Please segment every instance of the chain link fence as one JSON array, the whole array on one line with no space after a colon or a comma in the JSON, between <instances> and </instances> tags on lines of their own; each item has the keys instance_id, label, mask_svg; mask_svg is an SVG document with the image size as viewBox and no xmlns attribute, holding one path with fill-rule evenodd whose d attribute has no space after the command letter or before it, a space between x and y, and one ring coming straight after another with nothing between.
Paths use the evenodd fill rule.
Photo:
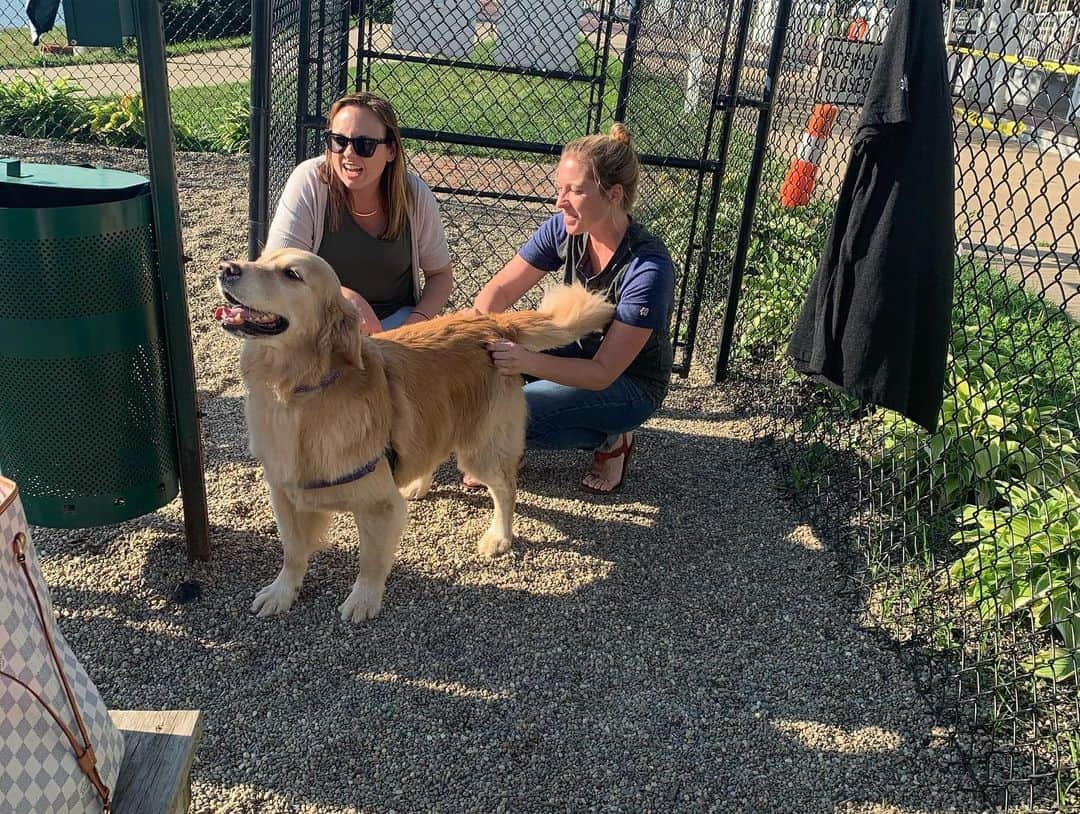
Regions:
<instances>
[{"instance_id":1,"label":"chain link fence","mask_svg":"<svg viewBox=\"0 0 1080 814\"><path fill-rule=\"evenodd\" d=\"M251 7L222 0L185 0L163 3L178 147L244 151L248 148L249 93L266 125L252 143L253 245L293 165L320 150L318 137L329 102L345 89L370 88L390 97L399 111L413 168L440 196L459 281L454 302L465 303L549 214L554 159L563 141L625 120L644 159L639 218L666 241L679 273L674 331L680 373L710 377L724 321L734 324L728 374L757 384L767 410L754 417L805 517L849 559L858 608L903 650L944 719L952 722L973 782L996 804L1039 810L1080 808L1080 612L1080 287L1077 216L1080 211L1080 62L1077 7L994 0L943 5L954 111L957 252L952 335L942 421L934 434L797 377L785 356L786 344L829 227L860 110L855 102L822 109L824 83L834 82L844 49L869 60L888 23L891 0L793 0L764 150L756 142L778 0L592 0L583 4L397 0L271 0L266 6L265 74L250 74ZM34 49L17 4L0 6L0 135L56 139L59 156L70 142L141 144L138 72L131 48L82 50L67 47L62 22ZM780 191L808 130L822 144L812 191L784 200ZM740 295L736 313L728 313L734 286Z\"/></svg>"},{"instance_id":2,"label":"chain link fence","mask_svg":"<svg viewBox=\"0 0 1080 814\"><path fill-rule=\"evenodd\" d=\"M22 0L0 0L0 134L122 146L145 145L143 113L135 42L127 38L119 48L91 48L69 44L61 7L54 27L33 44ZM183 150L242 152L248 149L251 6L229 0L169 0L161 5L165 36L176 146Z\"/></svg>"},{"instance_id":3,"label":"chain link fence","mask_svg":"<svg viewBox=\"0 0 1080 814\"><path fill-rule=\"evenodd\" d=\"M761 381L774 408L760 419L761 434L772 441L792 494L813 524L850 557L861 609L908 655L929 696L957 726L957 740L975 781L993 804L1032 810L1080 809L1080 423L1080 228L1080 141L1078 131L1077 9L1038 13L1006 0L989 0L982 8L944 7L954 114L957 249L952 327L945 397L938 431L931 435L890 411L867 408L843 394L799 378L786 356L786 344L824 242L860 111L855 105L822 110L823 89L842 49L872 53L870 44L885 34L890 3L834 4L795 0L769 140L732 354L732 374ZM809 200L781 202L784 177L807 135L825 139Z\"/></svg>"}]
</instances>

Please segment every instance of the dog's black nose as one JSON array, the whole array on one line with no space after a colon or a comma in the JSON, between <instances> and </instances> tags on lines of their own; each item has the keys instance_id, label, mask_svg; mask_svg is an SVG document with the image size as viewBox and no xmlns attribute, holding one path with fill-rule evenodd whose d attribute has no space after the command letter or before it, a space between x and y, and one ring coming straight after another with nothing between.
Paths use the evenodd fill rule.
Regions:
<instances>
[{"instance_id":1,"label":"dog's black nose","mask_svg":"<svg viewBox=\"0 0 1080 814\"><path fill-rule=\"evenodd\" d=\"M221 261L218 266L219 276L223 279L237 278L242 275L242 270L236 263L229 261Z\"/></svg>"}]
</instances>

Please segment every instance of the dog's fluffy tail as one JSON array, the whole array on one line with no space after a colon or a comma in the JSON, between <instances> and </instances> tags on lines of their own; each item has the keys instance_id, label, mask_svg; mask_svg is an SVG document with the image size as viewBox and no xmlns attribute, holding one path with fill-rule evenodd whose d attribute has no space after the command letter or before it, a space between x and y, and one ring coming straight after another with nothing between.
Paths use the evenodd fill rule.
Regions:
<instances>
[{"instance_id":1,"label":"dog's fluffy tail","mask_svg":"<svg viewBox=\"0 0 1080 814\"><path fill-rule=\"evenodd\" d=\"M616 309L600 295L588 292L581 284L568 285L557 285L548 290L536 311L512 312L498 315L497 320L500 330L507 338L533 351L539 351L562 346L575 341L590 333L604 329L613 319Z\"/></svg>"}]
</instances>

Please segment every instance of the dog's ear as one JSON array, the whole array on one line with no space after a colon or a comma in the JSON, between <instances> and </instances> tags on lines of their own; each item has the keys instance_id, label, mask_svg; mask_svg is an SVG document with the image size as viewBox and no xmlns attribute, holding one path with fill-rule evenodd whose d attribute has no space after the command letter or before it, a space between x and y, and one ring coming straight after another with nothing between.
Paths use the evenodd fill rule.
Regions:
<instances>
[{"instance_id":1,"label":"dog's ear","mask_svg":"<svg viewBox=\"0 0 1080 814\"><path fill-rule=\"evenodd\" d=\"M343 357L347 363L359 369L363 369L361 341L360 318L358 310L342 296L337 296L327 305L318 339L319 350L323 358L328 358L335 353Z\"/></svg>"}]
</instances>

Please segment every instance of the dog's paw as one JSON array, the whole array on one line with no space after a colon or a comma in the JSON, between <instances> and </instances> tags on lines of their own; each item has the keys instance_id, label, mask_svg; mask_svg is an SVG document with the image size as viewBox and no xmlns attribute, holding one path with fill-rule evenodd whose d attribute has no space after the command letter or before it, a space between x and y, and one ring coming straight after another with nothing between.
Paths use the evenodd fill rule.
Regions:
<instances>
[{"instance_id":1,"label":"dog's paw","mask_svg":"<svg viewBox=\"0 0 1080 814\"><path fill-rule=\"evenodd\" d=\"M431 477L421 477L403 487L399 490L402 497L406 500L410 501L420 499L427 495L431 486Z\"/></svg>"},{"instance_id":2,"label":"dog's paw","mask_svg":"<svg viewBox=\"0 0 1080 814\"><path fill-rule=\"evenodd\" d=\"M494 557L509 550L511 546L512 539L494 530L490 529L479 540L477 546L478 554L483 557Z\"/></svg>"},{"instance_id":3,"label":"dog's paw","mask_svg":"<svg viewBox=\"0 0 1080 814\"><path fill-rule=\"evenodd\" d=\"M290 609L299 591L299 586L279 577L271 583L259 590L251 607L251 612L263 617L285 613Z\"/></svg>"},{"instance_id":4,"label":"dog's paw","mask_svg":"<svg viewBox=\"0 0 1080 814\"><path fill-rule=\"evenodd\" d=\"M383 594L382 586L377 587L369 583L359 581L353 588L346 600L339 607L340 614L343 621L357 623L372 619L377 616L381 609Z\"/></svg>"}]
</instances>

